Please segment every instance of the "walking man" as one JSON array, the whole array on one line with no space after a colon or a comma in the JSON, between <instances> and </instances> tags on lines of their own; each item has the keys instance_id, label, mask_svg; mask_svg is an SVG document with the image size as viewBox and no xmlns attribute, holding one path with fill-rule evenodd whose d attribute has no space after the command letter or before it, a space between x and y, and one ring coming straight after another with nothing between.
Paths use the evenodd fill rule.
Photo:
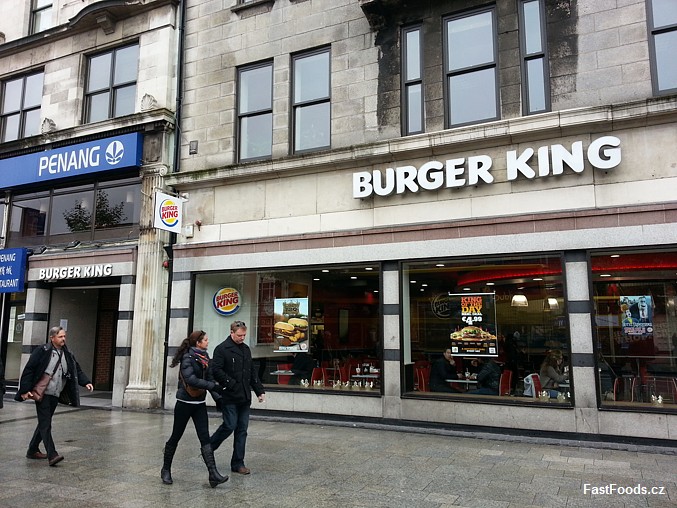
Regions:
<instances>
[{"instance_id":1,"label":"walking man","mask_svg":"<svg viewBox=\"0 0 677 508\"><path fill-rule=\"evenodd\" d=\"M251 389L256 393L259 402L265 402L265 390L254 369L250 348L244 343L247 330L244 321L234 321L230 327L230 336L216 347L210 367L214 378L223 389L222 394L222 410L223 422L211 437L210 442L214 451L234 432L233 452L231 460L231 471L245 475L250 473L250 469L245 466L244 460L251 401Z\"/></svg>"},{"instance_id":2,"label":"walking man","mask_svg":"<svg viewBox=\"0 0 677 508\"><path fill-rule=\"evenodd\" d=\"M90 391L94 390L91 382L81 369L73 354L66 348L66 331L61 327L52 327L49 332L50 342L34 350L29 359L22 373L15 400L20 401L30 399L34 396L31 391L45 372L52 376L41 400L35 402L38 423L32 438L29 444L26 456L30 459L48 459L49 466L54 466L65 458L57 453L52 437L52 417L60 400L75 407L79 406L79 396L78 385L85 387ZM46 454L39 451L39 445L41 441L45 444Z\"/></svg>"}]
</instances>

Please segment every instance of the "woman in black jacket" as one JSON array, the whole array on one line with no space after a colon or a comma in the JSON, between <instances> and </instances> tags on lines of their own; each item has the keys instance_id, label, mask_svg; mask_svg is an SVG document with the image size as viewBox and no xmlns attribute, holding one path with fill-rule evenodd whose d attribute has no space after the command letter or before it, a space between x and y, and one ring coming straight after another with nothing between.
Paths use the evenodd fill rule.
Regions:
<instances>
[{"instance_id":1,"label":"woman in black jacket","mask_svg":"<svg viewBox=\"0 0 677 508\"><path fill-rule=\"evenodd\" d=\"M214 456L209 437L209 423L205 400L207 389L211 392L218 405L220 396L214 389L217 385L209 376L208 338L206 332L197 330L191 333L181 344L173 358L170 367L174 367L180 363L180 368L172 434L165 445L163 467L161 471L161 478L164 484L172 484L171 465L178 443L182 436L191 417L194 423L201 446L201 453L209 472L209 483L212 488L228 480L228 476L222 476L216 468Z\"/></svg>"}]
</instances>

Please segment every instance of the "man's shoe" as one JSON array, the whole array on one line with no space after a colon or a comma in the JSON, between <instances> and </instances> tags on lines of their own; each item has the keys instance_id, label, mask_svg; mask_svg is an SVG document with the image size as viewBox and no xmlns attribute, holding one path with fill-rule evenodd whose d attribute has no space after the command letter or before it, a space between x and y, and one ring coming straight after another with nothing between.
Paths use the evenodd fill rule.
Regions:
<instances>
[{"instance_id":1,"label":"man's shoe","mask_svg":"<svg viewBox=\"0 0 677 508\"><path fill-rule=\"evenodd\" d=\"M250 469L244 466L240 466L240 467L232 469L233 472L238 473L243 475L247 475L251 473Z\"/></svg>"},{"instance_id":2,"label":"man's shoe","mask_svg":"<svg viewBox=\"0 0 677 508\"><path fill-rule=\"evenodd\" d=\"M64 458L62 455L57 455L49 459L49 466L55 466L55 465L65 459Z\"/></svg>"},{"instance_id":3,"label":"man's shoe","mask_svg":"<svg viewBox=\"0 0 677 508\"><path fill-rule=\"evenodd\" d=\"M27 452L26 457L30 459L47 459L47 455L46 454L39 451L35 451L37 452Z\"/></svg>"}]
</instances>

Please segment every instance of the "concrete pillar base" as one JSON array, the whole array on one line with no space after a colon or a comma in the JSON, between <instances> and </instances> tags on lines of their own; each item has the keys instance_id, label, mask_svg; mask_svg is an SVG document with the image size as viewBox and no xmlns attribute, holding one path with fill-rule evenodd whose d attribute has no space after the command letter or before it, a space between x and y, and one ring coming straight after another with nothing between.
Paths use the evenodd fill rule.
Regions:
<instances>
[{"instance_id":1,"label":"concrete pillar base","mask_svg":"<svg viewBox=\"0 0 677 508\"><path fill-rule=\"evenodd\" d=\"M160 407L161 401L156 389L144 388L127 388L124 393L122 406L124 407L142 409L154 409Z\"/></svg>"}]
</instances>

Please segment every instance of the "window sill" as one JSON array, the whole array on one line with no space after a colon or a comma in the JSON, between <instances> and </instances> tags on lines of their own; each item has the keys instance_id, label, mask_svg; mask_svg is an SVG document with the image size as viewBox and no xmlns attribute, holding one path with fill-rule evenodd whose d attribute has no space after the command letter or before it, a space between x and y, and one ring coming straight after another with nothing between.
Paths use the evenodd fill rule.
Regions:
<instances>
[{"instance_id":1,"label":"window sill","mask_svg":"<svg viewBox=\"0 0 677 508\"><path fill-rule=\"evenodd\" d=\"M251 14L257 14L263 12L268 12L271 10L275 0L255 0L250 2L238 4L231 8L231 11L238 14L243 12L256 11Z\"/></svg>"}]
</instances>

